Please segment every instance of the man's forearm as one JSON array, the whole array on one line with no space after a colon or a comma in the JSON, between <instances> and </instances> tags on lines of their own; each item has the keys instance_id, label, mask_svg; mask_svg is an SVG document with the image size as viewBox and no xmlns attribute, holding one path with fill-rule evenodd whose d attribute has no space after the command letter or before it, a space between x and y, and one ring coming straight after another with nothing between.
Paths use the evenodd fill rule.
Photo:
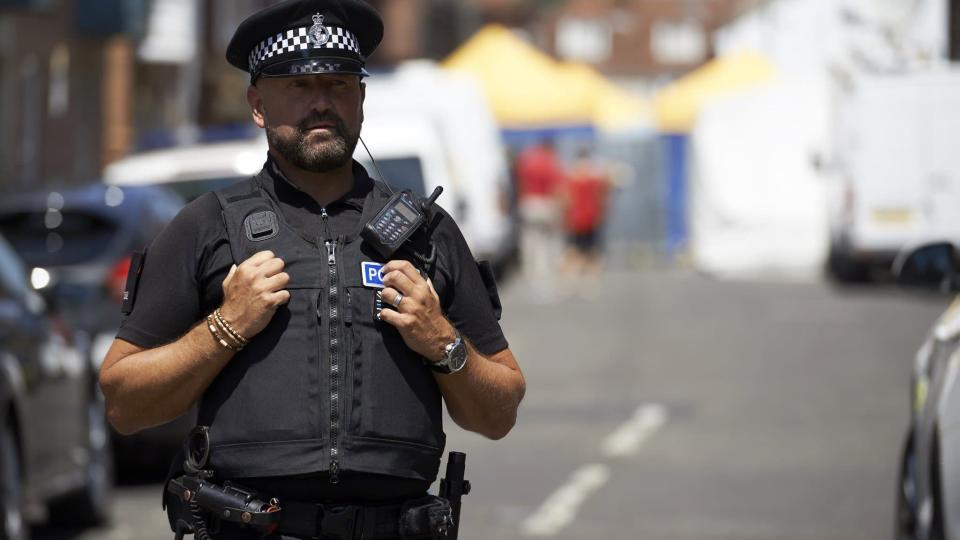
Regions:
<instances>
[{"instance_id":1,"label":"man's forearm","mask_svg":"<svg viewBox=\"0 0 960 540\"><path fill-rule=\"evenodd\" d=\"M115 341L100 372L100 382L106 401L108 419L119 433L128 434L170 421L189 410L235 353L216 342L203 321L179 339L166 345L151 349L142 349L121 340Z\"/></svg>"},{"instance_id":2,"label":"man's forearm","mask_svg":"<svg viewBox=\"0 0 960 540\"><path fill-rule=\"evenodd\" d=\"M525 393L525 380L510 350L506 349L489 357L485 357L468 344L469 356L463 370L453 374L439 374L435 376L439 384L451 418L462 428L479 433L492 439L499 439L505 436L515 424L518 407Z\"/></svg>"}]
</instances>

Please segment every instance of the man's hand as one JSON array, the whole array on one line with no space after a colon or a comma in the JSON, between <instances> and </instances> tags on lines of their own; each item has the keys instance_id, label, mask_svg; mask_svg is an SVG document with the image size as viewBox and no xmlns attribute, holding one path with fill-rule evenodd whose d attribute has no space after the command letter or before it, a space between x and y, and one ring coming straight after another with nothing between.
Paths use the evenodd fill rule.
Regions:
<instances>
[{"instance_id":1,"label":"man's hand","mask_svg":"<svg viewBox=\"0 0 960 540\"><path fill-rule=\"evenodd\" d=\"M434 373L451 417L460 427L496 439L505 436L515 424L518 406L525 392L525 382L511 350L505 349L490 355L481 354L465 339L469 357L463 369L453 375ZM446 346L456 339L456 330L442 313L438 294L429 280L423 278L410 262L399 260L386 263L382 270L384 288L381 292L384 304L395 304L398 295L402 295L396 311L385 308L380 312L380 319L397 328L407 346L433 363L444 359Z\"/></svg>"},{"instance_id":2,"label":"man's hand","mask_svg":"<svg viewBox=\"0 0 960 540\"><path fill-rule=\"evenodd\" d=\"M441 310L439 297L431 282L423 278L417 270L410 262L403 260L393 260L384 265L381 272L385 287L381 292L384 304L397 305L396 311L385 308L380 313L381 320L395 327L408 347L433 363L444 359L445 347L456 339L455 329L444 316ZM398 295L402 295L399 305L395 304Z\"/></svg>"},{"instance_id":3,"label":"man's hand","mask_svg":"<svg viewBox=\"0 0 960 540\"><path fill-rule=\"evenodd\" d=\"M224 300L220 313L234 329L243 337L249 339L263 330L272 318L279 306L289 301L290 293L284 289L289 281L289 275L283 271L284 262L270 251L260 251L238 265L233 265L223 283Z\"/></svg>"}]
</instances>

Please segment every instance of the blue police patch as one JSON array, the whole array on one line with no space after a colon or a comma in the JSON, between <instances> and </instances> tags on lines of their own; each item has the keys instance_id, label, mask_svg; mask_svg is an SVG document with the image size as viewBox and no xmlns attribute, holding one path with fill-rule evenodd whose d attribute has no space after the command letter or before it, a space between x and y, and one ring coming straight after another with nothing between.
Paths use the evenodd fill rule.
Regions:
<instances>
[{"instance_id":1,"label":"blue police patch","mask_svg":"<svg viewBox=\"0 0 960 540\"><path fill-rule=\"evenodd\" d=\"M381 270L383 266L382 264L373 262L361 262L361 267L363 283L365 287L381 288L385 287L382 280Z\"/></svg>"}]
</instances>

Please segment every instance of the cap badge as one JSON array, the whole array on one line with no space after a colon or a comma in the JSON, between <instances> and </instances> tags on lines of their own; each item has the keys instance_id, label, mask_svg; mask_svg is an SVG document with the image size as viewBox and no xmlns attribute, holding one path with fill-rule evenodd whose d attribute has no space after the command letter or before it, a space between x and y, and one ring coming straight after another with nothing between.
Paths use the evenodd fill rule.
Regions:
<instances>
[{"instance_id":1,"label":"cap badge","mask_svg":"<svg viewBox=\"0 0 960 540\"><path fill-rule=\"evenodd\" d=\"M308 33L310 40L316 45L320 46L325 44L330 38L330 34L326 27L323 24L324 16L317 13L312 18L314 25L309 28Z\"/></svg>"}]
</instances>

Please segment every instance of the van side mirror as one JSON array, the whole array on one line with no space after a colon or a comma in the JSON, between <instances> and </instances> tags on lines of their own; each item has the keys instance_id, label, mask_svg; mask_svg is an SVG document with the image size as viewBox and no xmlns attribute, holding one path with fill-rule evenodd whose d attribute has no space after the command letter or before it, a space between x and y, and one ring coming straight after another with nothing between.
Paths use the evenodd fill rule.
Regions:
<instances>
[{"instance_id":1,"label":"van side mirror","mask_svg":"<svg viewBox=\"0 0 960 540\"><path fill-rule=\"evenodd\" d=\"M910 287L921 288L943 292L953 292L960 291L960 280L958 274L960 263L956 246L949 242L939 242L924 245L911 249L906 249L900 252L894 263L893 270L899 284Z\"/></svg>"}]
</instances>

